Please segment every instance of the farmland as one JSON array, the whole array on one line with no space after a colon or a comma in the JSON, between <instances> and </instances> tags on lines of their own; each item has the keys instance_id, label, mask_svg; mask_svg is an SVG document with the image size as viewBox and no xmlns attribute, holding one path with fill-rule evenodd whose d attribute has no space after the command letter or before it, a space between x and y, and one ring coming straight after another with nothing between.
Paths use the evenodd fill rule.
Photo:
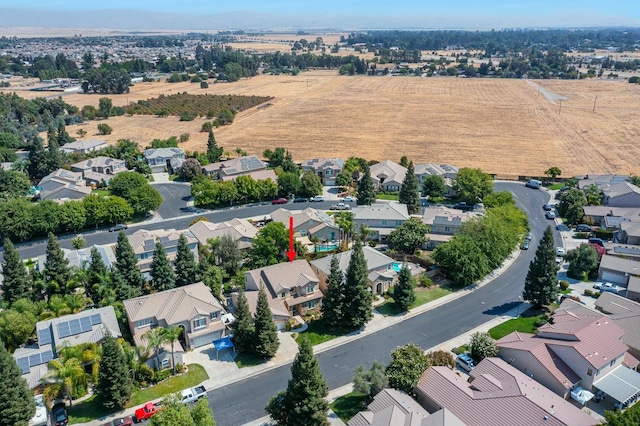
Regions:
<instances>
[{"instance_id":1,"label":"farmland","mask_svg":"<svg viewBox=\"0 0 640 426\"><path fill-rule=\"evenodd\" d=\"M190 93L273 97L268 108L252 107L238 114L233 124L216 130L216 139L228 152L240 147L250 153L261 153L266 147L287 146L297 160L321 156L360 156L370 159L399 159L404 153L417 162L437 162L476 167L501 175L539 175L551 165L560 166L564 175L591 172L640 173L640 145L636 142L640 131L640 86L618 81L601 80L579 81L546 80L530 82L513 79L487 79L339 76L333 71L309 71L298 75L260 76L230 84L213 84L207 89L188 83L144 83L134 85L130 94L110 96L116 106L160 95L186 91ZM108 119L114 133L104 138L113 143L122 138L130 138L145 146L153 139L190 132L192 138L181 146L189 150L205 150L206 134L198 132L205 119L197 119L191 122L179 122L177 117L121 116ZM76 93L65 96L65 101L80 106L88 104L97 105L100 96ZM89 137L96 137L96 121L68 127L73 136L78 127L86 129ZM565 99L561 102L552 103L539 93L538 85ZM592 106L597 95L596 110Z\"/></svg>"},{"instance_id":2,"label":"farmland","mask_svg":"<svg viewBox=\"0 0 640 426\"><path fill-rule=\"evenodd\" d=\"M271 99L270 97L246 96L229 95L225 96L219 95L195 95L184 93L166 96L162 95L156 98L145 100L140 100L136 103L132 103L125 108L128 114L155 115L171 115L178 116L185 113L193 115L195 117L215 117L224 110L233 111L242 111L265 102Z\"/></svg>"}]
</instances>

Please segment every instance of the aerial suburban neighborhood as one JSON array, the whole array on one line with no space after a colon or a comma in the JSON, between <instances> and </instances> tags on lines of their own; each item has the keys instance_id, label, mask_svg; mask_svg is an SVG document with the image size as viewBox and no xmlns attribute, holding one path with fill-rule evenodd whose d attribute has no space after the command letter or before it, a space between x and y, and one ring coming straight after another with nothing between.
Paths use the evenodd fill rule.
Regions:
<instances>
[{"instance_id":1,"label":"aerial suburban neighborhood","mask_svg":"<svg viewBox=\"0 0 640 426\"><path fill-rule=\"evenodd\" d=\"M0 34L0 426L130 425L148 421L150 426L278 425L353 426L640 425L640 150L634 143L640 131L640 30L615 28L488 31L353 31L298 30L132 31L67 35L65 28L51 28L51 35L12 24Z\"/></svg>"}]
</instances>

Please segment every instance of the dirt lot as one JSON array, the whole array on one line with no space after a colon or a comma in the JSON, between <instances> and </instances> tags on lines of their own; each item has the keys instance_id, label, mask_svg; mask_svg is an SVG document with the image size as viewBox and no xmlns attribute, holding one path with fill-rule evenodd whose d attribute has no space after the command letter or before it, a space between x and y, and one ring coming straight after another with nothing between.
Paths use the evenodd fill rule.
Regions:
<instances>
[{"instance_id":1,"label":"dirt lot","mask_svg":"<svg viewBox=\"0 0 640 426\"><path fill-rule=\"evenodd\" d=\"M215 139L230 152L239 146L250 153L261 153L266 148L284 146L291 150L296 160L321 156L361 156L368 159L398 159L405 154L416 162L435 162L477 167L491 173L504 174L539 175L551 165L559 166L565 175L592 172L640 173L638 136L640 132L640 86L605 80L577 81L537 81L530 84L522 80L395 77L359 77L337 76L335 71L313 71L294 76L260 76L230 84L212 84L206 91L191 83L150 83L136 84L129 95L111 96L116 106L165 93L182 92L275 96L270 107L252 109L239 114L234 124L217 130ZM204 119L180 123L176 117L164 118L135 116L109 118L108 123L115 130L108 138L111 143L127 137L146 146L152 139L190 133L192 138L182 146L189 150L205 150L206 134L198 132ZM64 96L65 101L78 105L97 104L100 96L77 93ZM537 92L538 82L548 91L567 99L553 104ZM89 131L87 137L95 137L96 121L68 128L72 135L81 126Z\"/></svg>"}]
</instances>

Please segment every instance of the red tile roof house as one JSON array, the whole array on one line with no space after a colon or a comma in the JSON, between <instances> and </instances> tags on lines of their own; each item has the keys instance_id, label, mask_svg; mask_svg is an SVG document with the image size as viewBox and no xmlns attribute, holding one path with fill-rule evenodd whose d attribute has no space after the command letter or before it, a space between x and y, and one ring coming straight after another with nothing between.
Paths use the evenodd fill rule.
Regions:
<instances>
[{"instance_id":1,"label":"red tile roof house","mask_svg":"<svg viewBox=\"0 0 640 426\"><path fill-rule=\"evenodd\" d=\"M637 359L640 359L640 303L635 302L618 295L608 292L604 292L596 301L595 308L609 317L619 326L625 331L622 340L629 348L628 352Z\"/></svg>"},{"instance_id":2,"label":"red tile roof house","mask_svg":"<svg viewBox=\"0 0 640 426\"><path fill-rule=\"evenodd\" d=\"M598 425L600 421L584 413L573 405L499 358L485 358L471 371L469 379L448 367L431 367L423 373L415 389L418 402L431 413L445 408L466 424L476 426L534 426L538 425L551 426L570 425L581 426Z\"/></svg>"},{"instance_id":3,"label":"red tile roof house","mask_svg":"<svg viewBox=\"0 0 640 426\"><path fill-rule=\"evenodd\" d=\"M609 395L622 406L626 403L633 403L640 395L640 375L634 370L640 362L628 353L628 346L622 342L624 331L613 320L594 311L588 312L586 308L572 301L566 301L552 316L553 322L539 327L537 335L525 333L514 332L504 337L497 342L500 357L514 367L528 375L563 398L576 397L572 392L581 388L596 393ZM629 381L634 384L628 386L623 381Z\"/></svg>"}]
</instances>

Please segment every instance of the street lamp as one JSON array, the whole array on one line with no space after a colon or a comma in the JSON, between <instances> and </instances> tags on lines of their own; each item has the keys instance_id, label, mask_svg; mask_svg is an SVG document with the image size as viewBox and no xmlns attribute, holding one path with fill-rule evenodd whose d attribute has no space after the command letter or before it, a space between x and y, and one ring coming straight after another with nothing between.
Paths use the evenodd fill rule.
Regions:
<instances>
[{"instance_id":1,"label":"street lamp","mask_svg":"<svg viewBox=\"0 0 640 426\"><path fill-rule=\"evenodd\" d=\"M520 311L520 307L522 304L522 296L518 296L518 305L516 311L516 318L519 317Z\"/></svg>"}]
</instances>

